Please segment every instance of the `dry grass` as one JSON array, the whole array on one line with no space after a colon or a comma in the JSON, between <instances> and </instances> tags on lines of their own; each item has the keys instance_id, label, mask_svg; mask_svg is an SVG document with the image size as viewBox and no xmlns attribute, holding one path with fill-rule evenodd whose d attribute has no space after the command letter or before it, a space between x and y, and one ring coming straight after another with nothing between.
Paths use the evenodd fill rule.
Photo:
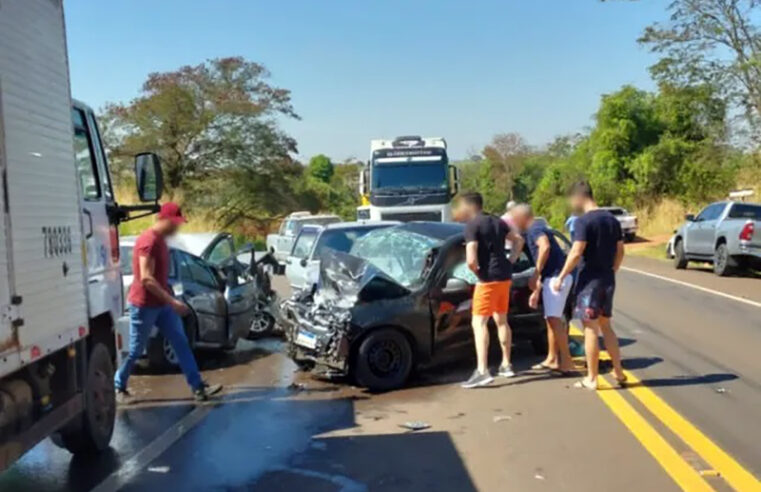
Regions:
<instances>
[{"instance_id":1,"label":"dry grass","mask_svg":"<svg viewBox=\"0 0 761 492\"><path fill-rule=\"evenodd\" d=\"M672 199L663 199L663 200L645 207L638 208L632 212L638 217L639 229L639 235L646 238L651 238L669 235L683 222L685 214L690 213L696 213L699 207L693 209L689 209L680 202Z\"/></svg>"}]
</instances>

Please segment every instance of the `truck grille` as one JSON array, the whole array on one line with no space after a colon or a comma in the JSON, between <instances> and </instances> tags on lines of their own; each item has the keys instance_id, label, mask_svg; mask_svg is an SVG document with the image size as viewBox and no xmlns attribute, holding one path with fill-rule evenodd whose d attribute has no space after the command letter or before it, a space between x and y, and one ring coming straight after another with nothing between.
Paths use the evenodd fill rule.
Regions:
<instances>
[{"instance_id":1,"label":"truck grille","mask_svg":"<svg viewBox=\"0 0 761 492\"><path fill-rule=\"evenodd\" d=\"M437 211L428 211L426 212L400 212L396 213L392 212L382 214L382 220L389 220L405 222L416 221L428 221L441 222L441 212Z\"/></svg>"}]
</instances>

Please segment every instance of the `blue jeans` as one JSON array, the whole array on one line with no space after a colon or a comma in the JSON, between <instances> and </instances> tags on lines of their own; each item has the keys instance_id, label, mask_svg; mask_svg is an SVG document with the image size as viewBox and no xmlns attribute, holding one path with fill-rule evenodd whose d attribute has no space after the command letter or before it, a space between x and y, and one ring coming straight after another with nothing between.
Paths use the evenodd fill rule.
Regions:
<instances>
[{"instance_id":1,"label":"blue jeans","mask_svg":"<svg viewBox=\"0 0 761 492\"><path fill-rule=\"evenodd\" d=\"M140 307L129 305L130 321L130 337L129 354L115 374L115 385L117 389L126 389L129 377L136 362L143 354L153 326L157 326L161 334L168 340L177 356L180 367L186 378L187 382L194 390L200 388L203 384L199 370L185 334L182 320L170 305L155 307Z\"/></svg>"}]
</instances>

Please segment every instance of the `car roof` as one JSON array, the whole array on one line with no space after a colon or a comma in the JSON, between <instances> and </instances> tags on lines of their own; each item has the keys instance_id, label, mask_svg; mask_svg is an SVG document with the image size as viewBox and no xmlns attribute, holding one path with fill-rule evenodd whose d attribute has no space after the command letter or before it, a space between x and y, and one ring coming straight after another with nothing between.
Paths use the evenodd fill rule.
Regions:
<instances>
[{"instance_id":1,"label":"car roof","mask_svg":"<svg viewBox=\"0 0 761 492\"><path fill-rule=\"evenodd\" d=\"M327 230L346 229L354 229L368 227L366 228L383 227L388 227L401 224L400 222L396 221L354 221L350 222L340 222L328 224L320 227ZM312 225L308 225L304 227L309 227Z\"/></svg>"},{"instance_id":2,"label":"car roof","mask_svg":"<svg viewBox=\"0 0 761 492\"><path fill-rule=\"evenodd\" d=\"M464 234L464 224L458 223L430 222L409 222L396 226L396 229L405 230L430 237L443 241L455 236Z\"/></svg>"},{"instance_id":3,"label":"car roof","mask_svg":"<svg viewBox=\"0 0 761 492\"><path fill-rule=\"evenodd\" d=\"M331 219L335 218L340 220L339 216L332 214L322 214L320 215L307 215L303 216L289 217L288 220L299 221L307 221L319 219Z\"/></svg>"}]
</instances>

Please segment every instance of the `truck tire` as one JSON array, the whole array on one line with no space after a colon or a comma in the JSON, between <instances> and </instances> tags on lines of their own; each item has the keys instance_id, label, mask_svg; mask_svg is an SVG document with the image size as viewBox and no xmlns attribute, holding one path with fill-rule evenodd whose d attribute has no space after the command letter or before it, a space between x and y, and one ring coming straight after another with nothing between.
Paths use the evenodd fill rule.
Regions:
<instances>
[{"instance_id":1,"label":"truck tire","mask_svg":"<svg viewBox=\"0 0 761 492\"><path fill-rule=\"evenodd\" d=\"M634 241L636 238L636 233L632 232L627 232L624 237L625 241L625 242L629 243L634 242Z\"/></svg>"},{"instance_id":2,"label":"truck tire","mask_svg":"<svg viewBox=\"0 0 761 492\"><path fill-rule=\"evenodd\" d=\"M359 386L367 388L372 391L386 391L402 387L406 382L412 370L413 362L413 354L411 345L406 336L397 330L389 328L382 328L372 332L362 340L353 362L352 373L354 378Z\"/></svg>"},{"instance_id":3,"label":"truck tire","mask_svg":"<svg viewBox=\"0 0 761 492\"><path fill-rule=\"evenodd\" d=\"M735 271L738 263L730 256L726 243L720 243L716 248L714 255L714 259L713 263L714 273L719 276L731 276Z\"/></svg>"},{"instance_id":4,"label":"truck tire","mask_svg":"<svg viewBox=\"0 0 761 492\"><path fill-rule=\"evenodd\" d=\"M178 361L173 349L166 338L160 332L157 336L150 338L147 347L146 351L149 367L152 369L163 371L172 370L179 367ZM191 349L194 350L196 338L195 322L192 315L183 319L185 334Z\"/></svg>"},{"instance_id":5,"label":"truck tire","mask_svg":"<svg viewBox=\"0 0 761 492\"><path fill-rule=\"evenodd\" d=\"M683 244L683 241L680 239L676 239L674 246L674 258L673 258L675 269L685 269L689 262L685 255Z\"/></svg>"},{"instance_id":6,"label":"truck tire","mask_svg":"<svg viewBox=\"0 0 761 492\"><path fill-rule=\"evenodd\" d=\"M73 454L87 454L102 451L108 447L113 433L116 410L116 406L114 382L114 368L110 353L106 346L101 343L95 343L89 355L83 390L85 407L83 413L53 436L54 443L68 450Z\"/></svg>"}]
</instances>

